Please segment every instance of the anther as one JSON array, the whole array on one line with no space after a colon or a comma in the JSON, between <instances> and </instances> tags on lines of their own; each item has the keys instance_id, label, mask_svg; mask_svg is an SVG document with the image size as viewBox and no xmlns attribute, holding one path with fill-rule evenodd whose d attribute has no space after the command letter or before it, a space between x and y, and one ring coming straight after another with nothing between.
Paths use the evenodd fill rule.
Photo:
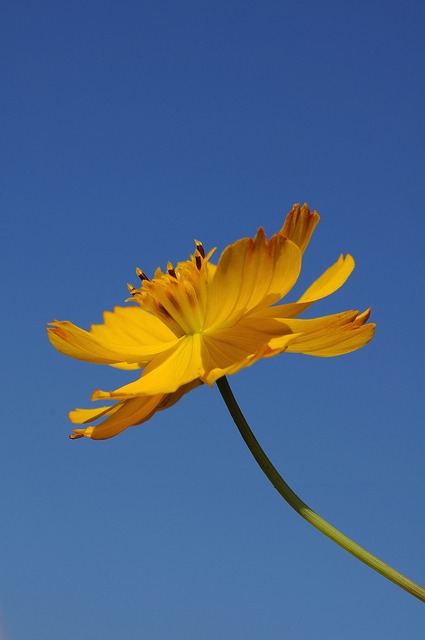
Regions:
<instances>
[{"instance_id":1,"label":"anther","mask_svg":"<svg viewBox=\"0 0 425 640\"><path fill-rule=\"evenodd\" d=\"M202 265L202 260L201 255L196 254L195 257L195 261L197 269L200 270Z\"/></svg>"},{"instance_id":2,"label":"anther","mask_svg":"<svg viewBox=\"0 0 425 640\"><path fill-rule=\"evenodd\" d=\"M129 291L132 296L136 295L138 292L135 288L135 287L128 283L127 282L127 286Z\"/></svg>"},{"instance_id":3,"label":"anther","mask_svg":"<svg viewBox=\"0 0 425 640\"><path fill-rule=\"evenodd\" d=\"M136 269L136 273L142 282L145 280L148 281L150 281L149 277L139 268L137 267Z\"/></svg>"},{"instance_id":4,"label":"anther","mask_svg":"<svg viewBox=\"0 0 425 640\"><path fill-rule=\"evenodd\" d=\"M202 258L205 258L205 251L201 242L197 240L195 240L195 243L196 247L200 254Z\"/></svg>"},{"instance_id":5,"label":"anther","mask_svg":"<svg viewBox=\"0 0 425 640\"><path fill-rule=\"evenodd\" d=\"M177 279L177 276L172 264L170 263L172 262L168 262L167 265L167 273L172 277L176 279Z\"/></svg>"}]
</instances>

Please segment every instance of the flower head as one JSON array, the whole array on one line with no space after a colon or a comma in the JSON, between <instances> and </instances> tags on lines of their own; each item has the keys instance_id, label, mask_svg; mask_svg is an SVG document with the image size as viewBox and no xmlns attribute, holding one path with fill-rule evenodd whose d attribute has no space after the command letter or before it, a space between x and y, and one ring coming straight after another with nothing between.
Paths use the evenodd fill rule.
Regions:
<instances>
[{"instance_id":1,"label":"flower head","mask_svg":"<svg viewBox=\"0 0 425 640\"><path fill-rule=\"evenodd\" d=\"M277 304L292 289L300 273L302 257L319 218L317 212L311 212L307 206L294 205L280 231L267 240L262 227L253 238L244 238L226 247L215 266L210 260L214 250L206 254L201 243L195 240L195 250L189 259L174 266L169 262L166 271L157 269L152 280L139 268L140 287L129 286L132 304L104 313L104 324L92 325L89 333L68 321L54 321L48 329L49 339L60 352L78 359L125 369L142 369L139 379L113 391L94 390L92 400L107 399L118 400L116 404L95 409L77 409L69 413L72 423L83 425L105 418L99 425L74 429L71 439L85 436L95 439L109 438L129 427L146 421L157 411L172 406L186 393L203 383L211 385L219 378L251 365L261 358L274 356L285 351L325 357L337 356L359 349L373 338L374 324L367 323L369 312L349 311L313 319L298 319L300 314L316 301L331 294L344 284L354 268L354 260L350 255L342 256L314 282L296 302Z\"/></svg>"}]
</instances>

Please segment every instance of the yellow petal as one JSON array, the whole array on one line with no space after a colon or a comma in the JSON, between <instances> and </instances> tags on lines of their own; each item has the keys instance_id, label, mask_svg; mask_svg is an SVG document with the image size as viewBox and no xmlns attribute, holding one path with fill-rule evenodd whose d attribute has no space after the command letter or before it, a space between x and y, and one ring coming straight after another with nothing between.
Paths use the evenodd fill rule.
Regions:
<instances>
[{"instance_id":1,"label":"yellow petal","mask_svg":"<svg viewBox=\"0 0 425 640\"><path fill-rule=\"evenodd\" d=\"M292 303L286 303L279 305L272 306L262 309L257 309L252 312L252 315L258 318L279 318L283 319L296 317L312 305L316 301L333 293L342 286L354 269L354 260L349 254L345 258L341 255L336 263L326 270L307 290L301 297L298 302Z\"/></svg>"},{"instance_id":2,"label":"yellow petal","mask_svg":"<svg viewBox=\"0 0 425 640\"><path fill-rule=\"evenodd\" d=\"M241 369L252 364L262 357L266 357L270 353L269 344L273 339L280 338L282 345L281 350L285 350L283 344L293 339L292 330L281 322L269 319L259 319L250 317L244 318L233 327L205 334L202 339L202 357L205 370L203 380L211 385L216 379L224 375L235 373Z\"/></svg>"},{"instance_id":3,"label":"yellow petal","mask_svg":"<svg viewBox=\"0 0 425 640\"><path fill-rule=\"evenodd\" d=\"M112 398L124 398L142 395L166 394L174 392L180 387L201 377L203 373L203 369L200 352L200 345L201 339L199 334L182 337L177 345L155 357L144 370L139 379L112 392L107 392L96 390L91 399Z\"/></svg>"},{"instance_id":4,"label":"yellow petal","mask_svg":"<svg viewBox=\"0 0 425 640\"><path fill-rule=\"evenodd\" d=\"M249 315L256 318L268 318L283 319L295 317L307 309L312 304L311 302L301 303L296 302L294 303L283 303L285 304L271 306L264 309L256 309Z\"/></svg>"},{"instance_id":5,"label":"yellow petal","mask_svg":"<svg viewBox=\"0 0 425 640\"><path fill-rule=\"evenodd\" d=\"M279 321L272 319L259 319L247 316L232 327L211 332L204 332L202 339L202 356L205 370L215 367L227 367L254 353L273 338L292 333L291 329Z\"/></svg>"},{"instance_id":6,"label":"yellow petal","mask_svg":"<svg viewBox=\"0 0 425 640\"><path fill-rule=\"evenodd\" d=\"M70 411L68 415L71 422L75 424L85 424L96 420L107 415L111 415L115 412L120 408L120 403L110 406L99 407L92 409L87 409L77 408L74 410Z\"/></svg>"},{"instance_id":7,"label":"yellow petal","mask_svg":"<svg viewBox=\"0 0 425 640\"><path fill-rule=\"evenodd\" d=\"M298 277L301 266L301 251L295 244L280 234L276 234L267 242L264 231L260 228L254 239L244 238L227 247L220 258L208 292L204 329L229 327L248 312L277 302L293 287Z\"/></svg>"},{"instance_id":8,"label":"yellow petal","mask_svg":"<svg viewBox=\"0 0 425 640\"><path fill-rule=\"evenodd\" d=\"M272 340L278 342L280 344L272 349L269 343L262 346L254 353L249 355L237 362L226 367L217 367L212 369L204 376L204 380L207 384L211 385L218 379L226 375L231 375L236 373L243 368L250 366L262 358L265 358L280 354L286 350L287 346L296 336L296 334L288 334Z\"/></svg>"},{"instance_id":9,"label":"yellow petal","mask_svg":"<svg viewBox=\"0 0 425 640\"><path fill-rule=\"evenodd\" d=\"M305 292L299 299L297 303L311 303L328 296L340 288L346 281L351 274L355 265L354 260L350 254L345 257L341 254L337 262L335 263L322 274Z\"/></svg>"},{"instance_id":10,"label":"yellow petal","mask_svg":"<svg viewBox=\"0 0 425 640\"><path fill-rule=\"evenodd\" d=\"M106 311L103 315L104 324L95 324L91 326L90 332L96 340L102 343L107 344L112 348L118 350L124 349L128 352L135 352L141 346L149 347L154 344L169 343L173 341L176 337L171 330L154 315L135 305L130 305L125 307L115 306L113 312Z\"/></svg>"},{"instance_id":11,"label":"yellow petal","mask_svg":"<svg viewBox=\"0 0 425 640\"><path fill-rule=\"evenodd\" d=\"M140 369L143 365L145 363L132 363L120 362L122 363L111 364L110 366L118 369L125 370L135 370Z\"/></svg>"},{"instance_id":12,"label":"yellow petal","mask_svg":"<svg viewBox=\"0 0 425 640\"><path fill-rule=\"evenodd\" d=\"M52 328L48 328L48 335L51 342L60 352L72 357L94 363L109 364L122 368L134 368L149 361L157 354L170 348L178 341L175 335L156 318L138 307L116 307L113 312L105 312L104 317L105 322L101 325L92 325L90 332L85 331L68 321L55 321Z\"/></svg>"},{"instance_id":13,"label":"yellow petal","mask_svg":"<svg viewBox=\"0 0 425 640\"><path fill-rule=\"evenodd\" d=\"M300 204L295 204L287 216L284 224L280 232L283 235L287 237L295 243L300 249L303 254L309 242L313 232L320 219L320 217L316 211L310 212L309 208L306 203L300 208Z\"/></svg>"}]
</instances>

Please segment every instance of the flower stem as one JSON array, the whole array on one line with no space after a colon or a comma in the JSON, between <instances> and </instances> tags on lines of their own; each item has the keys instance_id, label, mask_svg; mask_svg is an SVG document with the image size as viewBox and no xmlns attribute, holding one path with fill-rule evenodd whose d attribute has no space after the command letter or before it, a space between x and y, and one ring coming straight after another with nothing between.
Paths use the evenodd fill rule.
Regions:
<instances>
[{"instance_id":1,"label":"flower stem","mask_svg":"<svg viewBox=\"0 0 425 640\"><path fill-rule=\"evenodd\" d=\"M241 435L258 464L275 488L290 506L301 516L325 535L361 561L420 600L425 602L425 589L412 581L364 549L327 522L298 497L283 479L266 455L251 430L239 407L226 378L223 377L217 380L217 386Z\"/></svg>"}]
</instances>

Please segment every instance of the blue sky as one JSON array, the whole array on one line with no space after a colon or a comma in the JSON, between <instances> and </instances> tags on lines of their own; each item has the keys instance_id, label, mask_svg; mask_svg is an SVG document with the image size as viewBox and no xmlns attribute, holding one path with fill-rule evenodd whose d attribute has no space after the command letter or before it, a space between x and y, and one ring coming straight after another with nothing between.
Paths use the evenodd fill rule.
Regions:
<instances>
[{"instance_id":1,"label":"blue sky","mask_svg":"<svg viewBox=\"0 0 425 640\"><path fill-rule=\"evenodd\" d=\"M136 283L135 266L151 274L157 266L187 258L195 238L220 249L263 226L269 235L279 229L292 203L307 201L323 217L304 258L303 273L291 300L343 252L353 253L357 267L344 288L312 309L312 316L372 305L378 333L371 345L349 356L324 360L289 354L260 363L231 378L232 387L256 435L289 484L316 510L361 544L416 581L425 584L423 357L424 118L425 94L423 79L425 10L423 2L283 2L272 1L188 2L18 2L4 2L1 19L1 169L3 332L3 425L0 457L1 551L0 637L4 640L99 638L106 640L216 640L279 638L325 640L423 639L423 605L346 554L294 514L262 476L232 423L216 389L200 389L151 421L107 442L69 441L68 409L88 405L92 389L123 386L129 374L68 359L53 350L44 335L47 321L66 318L85 328L127 297L126 282Z\"/></svg>"}]
</instances>

